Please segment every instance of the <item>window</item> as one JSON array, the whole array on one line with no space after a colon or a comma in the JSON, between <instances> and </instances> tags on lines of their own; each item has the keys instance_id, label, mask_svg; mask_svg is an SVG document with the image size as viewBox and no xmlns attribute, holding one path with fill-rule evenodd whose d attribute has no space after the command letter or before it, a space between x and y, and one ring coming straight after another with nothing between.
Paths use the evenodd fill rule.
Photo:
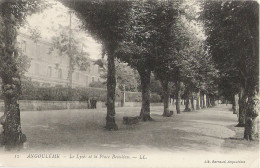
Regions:
<instances>
[{"instance_id":1,"label":"window","mask_svg":"<svg viewBox=\"0 0 260 168\"><path fill-rule=\"evenodd\" d=\"M35 74L38 75L39 75L39 71L40 67L39 69L39 64L37 63L35 63Z\"/></svg>"},{"instance_id":2,"label":"window","mask_svg":"<svg viewBox=\"0 0 260 168\"><path fill-rule=\"evenodd\" d=\"M59 69L58 72L58 78L61 79L62 79L62 69Z\"/></svg>"},{"instance_id":3,"label":"window","mask_svg":"<svg viewBox=\"0 0 260 168\"><path fill-rule=\"evenodd\" d=\"M47 76L50 77L52 76L52 67L48 66L47 72Z\"/></svg>"},{"instance_id":4,"label":"window","mask_svg":"<svg viewBox=\"0 0 260 168\"><path fill-rule=\"evenodd\" d=\"M92 76L92 82L96 81L95 80L94 76L93 78Z\"/></svg>"},{"instance_id":5,"label":"window","mask_svg":"<svg viewBox=\"0 0 260 168\"><path fill-rule=\"evenodd\" d=\"M79 79L79 72L76 72L76 81L80 80Z\"/></svg>"},{"instance_id":6,"label":"window","mask_svg":"<svg viewBox=\"0 0 260 168\"><path fill-rule=\"evenodd\" d=\"M35 47L36 53L36 57L39 61L41 58L41 48L39 44L37 42L36 44L36 49Z\"/></svg>"},{"instance_id":7,"label":"window","mask_svg":"<svg viewBox=\"0 0 260 168\"><path fill-rule=\"evenodd\" d=\"M86 84L87 88L89 85L88 81L89 79L88 75L87 77L86 75Z\"/></svg>"},{"instance_id":8,"label":"window","mask_svg":"<svg viewBox=\"0 0 260 168\"><path fill-rule=\"evenodd\" d=\"M21 45L22 52L25 53L26 51L26 41L22 40Z\"/></svg>"}]
</instances>

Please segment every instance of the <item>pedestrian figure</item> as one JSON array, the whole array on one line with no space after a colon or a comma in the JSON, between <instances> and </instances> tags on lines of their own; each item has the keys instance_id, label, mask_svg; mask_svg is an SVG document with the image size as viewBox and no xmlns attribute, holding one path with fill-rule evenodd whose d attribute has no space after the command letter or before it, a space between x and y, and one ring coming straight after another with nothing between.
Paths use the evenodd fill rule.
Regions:
<instances>
[{"instance_id":1,"label":"pedestrian figure","mask_svg":"<svg viewBox=\"0 0 260 168\"><path fill-rule=\"evenodd\" d=\"M95 108L94 107L94 102L92 97L90 100L91 109Z\"/></svg>"},{"instance_id":2,"label":"pedestrian figure","mask_svg":"<svg viewBox=\"0 0 260 168\"><path fill-rule=\"evenodd\" d=\"M88 99L87 102L87 108L90 109L91 108L90 99Z\"/></svg>"},{"instance_id":3,"label":"pedestrian figure","mask_svg":"<svg viewBox=\"0 0 260 168\"><path fill-rule=\"evenodd\" d=\"M96 109L97 99L95 97L93 100L93 108Z\"/></svg>"}]
</instances>

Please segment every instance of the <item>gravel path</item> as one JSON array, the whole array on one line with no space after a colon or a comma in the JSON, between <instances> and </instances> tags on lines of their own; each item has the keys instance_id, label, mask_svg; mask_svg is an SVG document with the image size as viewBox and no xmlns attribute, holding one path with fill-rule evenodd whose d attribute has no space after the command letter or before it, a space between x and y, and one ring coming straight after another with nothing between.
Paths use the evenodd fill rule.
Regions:
<instances>
[{"instance_id":1,"label":"gravel path","mask_svg":"<svg viewBox=\"0 0 260 168\"><path fill-rule=\"evenodd\" d=\"M191 112L183 112L177 115L175 111L173 117L161 117L163 107L151 107L151 116L156 121L148 122L141 122L135 125L123 125L122 120L123 116L135 116L139 115L140 107L122 108L117 108L116 121L119 127L119 131L108 131L103 128L105 124L106 109L45 111L27 111L21 112L22 124L23 131L27 136L27 141L24 148L21 152L20 160L15 159L13 154L6 152L2 153L4 149L0 149L0 164L17 166L18 162L20 167L25 167L34 165L49 166L71 166L76 167L78 166L101 167L183 167L187 168L194 167L232 167L236 168L255 167L259 166L259 144L256 142L250 142L241 139L243 132L243 128L234 127L237 123L237 116L230 111L231 106L219 105L213 108L198 110ZM50 160L46 159L43 163L41 159L28 159L28 154L45 154L56 153L60 154L63 160ZM101 160L91 159L77 159L78 154L83 157L96 155ZM75 156L75 159L69 159L71 155Z\"/></svg>"},{"instance_id":2,"label":"gravel path","mask_svg":"<svg viewBox=\"0 0 260 168\"><path fill-rule=\"evenodd\" d=\"M173 117L161 117L163 107L152 107L151 111L152 117L156 120L153 122L141 122L135 125L127 126L122 124L122 116L135 116L139 114L140 107L117 108L116 121L119 127L119 131L106 131L102 128L105 124L105 109L93 110L71 110L49 111L42 111L22 112L21 114L23 131L27 136L26 150L30 151L45 150L43 151L54 150L68 150L83 151L87 150L96 151L136 151L143 150L174 151L189 151L193 150L206 151L217 151L219 152L223 150L222 145L226 139L234 136L235 132L227 127L237 122L236 114L234 116L227 105L220 105L215 108L204 109L192 112L183 112L180 114L174 114Z\"/></svg>"}]
</instances>

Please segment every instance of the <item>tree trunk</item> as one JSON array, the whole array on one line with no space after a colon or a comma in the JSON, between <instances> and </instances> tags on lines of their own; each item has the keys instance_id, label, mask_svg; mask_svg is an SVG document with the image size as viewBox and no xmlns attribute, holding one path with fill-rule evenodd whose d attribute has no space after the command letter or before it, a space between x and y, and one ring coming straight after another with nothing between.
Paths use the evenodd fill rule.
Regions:
<instances>
[{"instance_id":1,"label":"tree trunk","mask_svg":"<svg viewBox=\"0 0 260 168\"><path fill-rule=\"evenodd\" d=\"M150 116L150 81L151 71L149 70L140 70L138 71L140 76L141 82L142 101L142 105L140 114L140 118L144 121L150 121L153 119Z\"/></svg>"},{"instance_id":2,"label":"tree trunk","mask_svg":"<svg viewBox=\"0 0 260 168\"><path fill-rule=\"evenodd\" d=\"M108 64L107 81L107 111L106 122L106 126L105 128L109 130L118 130L118 126L116 125L115 118L115 93L116 85L115 68L115 62L113 52L108 52L107 60Z\"/></svg>"},{"instance_id":3,"label":"tree trunk","mask_svg":"<svg viewBox=\"0 0 260 168\"><path fill-rule=\"evenodd\" d=\"M202 109L204 105L203 104L203 94L201 94L200 97L200 108Z\"/></svg>"},{"instance_id":4,"label":"tree trunk","mask_svg":"<svg viewBox=\"0 0 260 168\"><path fill-rule=\"evenodd\" d=\"M125 87L124 89L121 93L122 97L121 95L121 107L124 107L125 105Z\"/></svg>"},{"instance_id":5,"label":"tree trunk","mask_svg":"<svg viewBox=\"0 0 260 168\"><path fill-rule=\"evenodd\" d=\"M201 96L201 108L205 108L204 95L203 93Z\"/></svg>"},{"instance_id":6,"label":"tree trunk","mask_svg":"<svg viewBox=\"0 0 260 168\"><path fill-rule=\"evenodd\" d=\"M72 99L72 77L74 69L73 60L72 50L71 45L71 37L72 33L71 26L71 12L70 14L70 19L69 34L69 53L68 51L69 55L68 53L69 60L69 64L68 77L68 100L71 101Z\"/></svg>"},{"instance_id":7,"label":"tree trunk","mask_svg":"<svg viewBox=\"0 0 260 168\"><path fill-rule=\"evenodd\" d=\"M245 116L246 106L246 102L247 96L246 96L244 87L241 86L240 88L239 99L239 113L238 120L239 124L238 122L237 127L244 127L245 125Z\"/></svg>"},{"instance_id":8,"label":"tree trunk","mask_svg":"<svg viewBox=\"0 0 260 168\"><path fill-rule=\"evenodd\" d=\"M204 95L203 93L203 108L207 108L207 102L206 98L207 98L205 93Z\"/></svg>"},{"instance_id":9,"label":"tree trunk","mask_svg":"<svg viewBox=\"0 0 260 168\"><path fill-rule=\"evenodd\" d=\"M176 81L176 108L177 114L180 114L181 113L180 108L181 94L180 96L181 93L180 92L181 82L180 81Z\"/></svg>"},{"instance_id":10,"label":"tree trunk","mask_svg":"<svg viewBox=\"0 0 260 168\"><path fill-rule=\"evenodd\" d=\"M196 109L199 110L200 110L200 90L198 93L197 100Z\"/></svg>"},{"instance_id":11,"label":"tree trunk","mask_svg":"<svg viewBox=\"0 0 260 168\"><path fill-rule=\"evenodd\" d=\"M188 86L186 86L185 90L186 94L185 92L186 99L185 104L185 111L190 112L191 110L191 101L190 100L191 96L190 93L191 95L190 90Z\"/></svg>"},{"instance_id":12,"label":"tree trunk","mask_svg":"<svg viewBox=\"0 0 260 168\"><path fill-rule=\"evenodd\" d=\"M232 98L232 106L233 114L237 114L237 106L236 99L236 95L234 94Z\"/></svg>"},{"instance_id":13,"label":"tree trunk","mask_svg":"<svg viewBox=\"0 0 260 168\"><path fill-rule=\"evenodd\" d=\"M195 110L195 104L194 106L195 102L194 104L195 99L194 101L194 95L192 93L191 100L191 107L192 111Z\"/></svg>"},{"instance_id":14,"label":"tree trunk","mask_svg":"<svg viewBox=\"0 0 260 168\"><path fill-rule=\"evenodd\" d=\"M211 101L212 101L211 97L207 96L207 105L208 107L212 107Z\"/></svg>"},{"instance_id":15,"label":"tree trunk","mask_svg":"<svg viewBox=\"0 0 260 168\"><path fill-rule=\"evenodd\" d=\"M244 138L248 140L255 140L255 138L258 133L256 130L256 118L258 115L259 102L258 91L254 91L254 92L249 94L248 99L247 110L246 112L245 123Z\"/></svg>"},{"instance_id":16,"label":"tree trunk","mask_svg":"<svg viewBox=\"0 0 260 168\"><path fill-rule=\"evenodd\" d=\"M256 123L256 119L258 116L259 104L260 106L259 97L259 15L256 20L258 22L252 21L251 23L251 27L248 23L247 26L248 34L250 38L251 47L252 47L250 52L252 52L253 53L249 53L249 59L247 59L247 71L244 71L247 77L245 84L247 89L248 99L247 103L245 119L245 123L244 138L248 140L255 140L256 135L260 134L259 133L256 129L257 127ZM250 74L246 74L246 72L248 73Z\"/></svg>"},{"instance_id":17,"label":"tree trunk","mask_svg":"<svg viewBox=\"0 0 260 168\"><path fill-rule=\"evenodd\" d=\"M72 77L74 69L73 71L73 69L72 56L69 56L69 67L67 81L68 79L67 83L68 81L68 89L67 87L68 91L68 96L67 100L70 101L72 100Z\"/></svg>"},{"instance_id":18,"label":"tree trunk","mask_svg":"<svg viewBox=\"0 0 260 168\"><path fill-rule=\"evenodd\" d=\"M168 117L170 116L169 109L169 97L168 84L168 80L164 80L166 81L161 81L162 86L163 90L163 95L164 101L163 99L164 103L164 109L163 116L167 116Z\"/></svg>"},{"instance_id":19,"label":"tree trunk","mask_svg":"<svg viewBox=\"0 0 260 168\"><path fill-rule=\"evenodd\" d=\"M212 105L213 107L217 105L216 104L215 96L213 96L212 99Z\"/></svg>"},{"instance_id":20,"label":"tree trunk","mask_svg":"<svg viewBox=\"0 0 260 168\"><path fill-rule=\"evenodd\" d=\"M10 7L11 3L6 3L4 8L3 6L3 18L2 16L3 22L1 26L2 32L0 32L3 37L3 41L2 41L5 45L2 49L0 46L0 74L2 81L2 90L4 98L4 102L5 106L4 115L1 120L2 125L4 130L2 136L3 138L2 145L4 145L7 150L15 149L19 149L26 140L26 135L22 134L20 118L20 111L18 101L21 89L20 75L17 63L18 51L17 53L16 43L17 33L15 23L14 16L12 16Z\"/></svg>"},{"instance_id":21,"label":"tree trunk","mask_svg":"<svg viewBox=\"0 0 260 168\"><path fill-rule=\"evenodd\" d=\"M185 110L183 111L190 112L191 110L191 102L189 98L186 98L185 105Z\"/></svg>"}]
</instances>

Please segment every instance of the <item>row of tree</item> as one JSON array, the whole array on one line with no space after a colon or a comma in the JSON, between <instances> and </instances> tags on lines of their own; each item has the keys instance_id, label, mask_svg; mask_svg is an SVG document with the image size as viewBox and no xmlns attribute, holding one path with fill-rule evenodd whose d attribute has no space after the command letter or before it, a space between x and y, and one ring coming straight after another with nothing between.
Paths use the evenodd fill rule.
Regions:
<instances>
[{"instance_id":1,"label":"row of tree","mask_svg":"<svg viewBox=\"0 0 260 168\"><path fill-rule=\"evenodd\" d=\"M177 112L180 112L179 105L181 85L183 85L186 98L187 110L191 100L195 95L206 94L210 102L214 102L220 81L231 82L240 86L240 108L246 116L245 123L245 138L252 139L255 133L253 127L257 116L258 94L258 6L257 2L244 2L232 1L226 2L216 1L206 1L201 4L202 10L199 16L197 13L199 5L192 6L183 1L108 1L104 0L96 1L79 1L63 0L62 3L72 9L85 24L84 28L90 32L92 36L101 42L107 57L107 106L106 129L118 129L115 120L115 106L116 70L115 59L117 58L137 70L141 80L142 103L140 118L144 121L151 121L150 108L151 72L160 80L163 89L164 105L164 115L169 117L169 85L174 85L177 105ZM0 31L0 73L2 81L2 90L5 98L4 131L4 144L8 147L16 147L23 143L23 135L21 130L19 106L18 102L20 90L20 73L18 60L19 56L16 45L17 29L27 15L36 11L45 4L31 0L23 1L14 1L0 0L0 20L1 24ZM234 85L229 83L232 90ZM239 82L235 81L238 76Z\"/></svg>"},{"instance_id":2,"label":"row of tree","mask_svg":"<svg viewBox=\"0 0 260 168\"><path fill-rule=\"evenodd\" d=\"M209 50L220 73L219 81L222 92L235 103L234 99L236 94L239 94L239 122L238 126L245 126L244 138L252 140L255 136L256 118L258 116L259 100L259 4L255 1L221 1L207 2L207 1L203 3L204 9L201 14L201 17L205 25L207 37L206 41L211 50Z\"/></svg>"},{"instance_id":3,"label":"row of tree","mask_svg":"<svg viewBox=\"0 0 260 168\"><path fill-rule=\"evenodd\" d=\"M257 115L258 96L258 66L258 4L255 2L244 2L232 1L228 2L216 1L218 2L205 1L200 4L201 11L197 10L198 6L190 6L184 1L143 1L139 2L131 1L112 1L84 2L64 2L77 12L79 17L85 21L86 29L92 33L95 37L101 41L107 54L108 64L107 87L109 91L107 98L107 129L117 129L114 118L115 114L114 104L115 77L115 67L114 60L117 58L125 62L138 71L141 80L142 102L142 106L140 116L144 121L151 120L150 113L150 103L149 99L150 89L150 79L152 71L160 81L163 88L164 105L164 116L168 115L169 82L174 83L177 102L177 111L179 112L180 83L184 83L187 108L189 110L189 99L192 99L194 93L201 94L206 94L210 101L214 104L215 97L218 92L223 93L227 92L238 93L237 89L239 84L240 101L239 102L240 112L239 117L241 121L245 122L245 138L252 139L255 134L254 129Z\"/></svg>"},{"instance_id":4,"label":"row of tree","mask_svg":"<svg viewBox=\"0 0 260 168\"><path fill-rule=\"evenodd\" d=\"M180 89L181 81L185 86L185 94L187 98L186 104L189 105L189 100L194 92L211 95L211 98L214 99L216 88L214 88L214 80L217 76L217 71L207 50L202 37L199 36L200 31L195 31L198 21L192 24L190 20L194 21L196 17L192 10L186 11L185 3L181 1L165 1L161 2L155 1L144 1L140 2L130 1L101 1L95 2L91 1L87 2L73 2L69 1L64 3L74 9L80 18L85 21L86 29L95 37L102 42L104 50L107 56L108 67L107 80L107 87L109 91L107 98L107 129L117 129L115 122L115 107L114 109L116 80L115 71L115 58L119 59L138 71L141 83L142 100L142 104L140 116L144 121L151 120L150 111L150 81L152 71L160 81L163 89L164 104L164 116L169 116L169 82L176 84L177 111L180 112L179 104L180 100ZM189 28L194 25L194 29ZM187 105L187 110L190 109Z\"/></svg>"}]
</instances>

